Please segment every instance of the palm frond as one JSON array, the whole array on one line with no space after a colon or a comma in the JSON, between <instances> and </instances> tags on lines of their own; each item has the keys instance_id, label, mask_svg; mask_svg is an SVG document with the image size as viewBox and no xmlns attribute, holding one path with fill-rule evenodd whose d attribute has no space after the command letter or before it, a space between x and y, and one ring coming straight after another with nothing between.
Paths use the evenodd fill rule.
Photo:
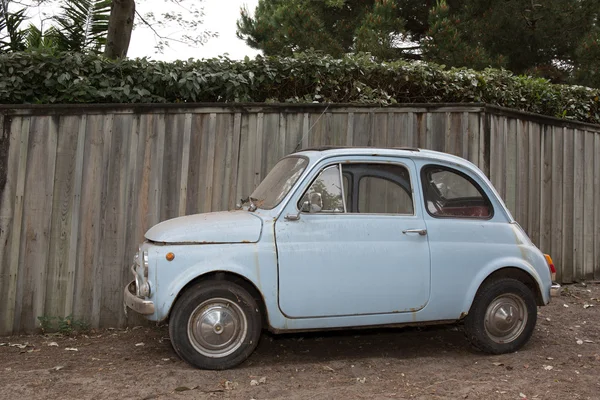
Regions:
<instances>
[{"instance_id":1,"label":"palm frond","mask_svg":"<svg viewBox=\"0 0 600 400\"><path fill-rule=\"evenodd\" d=\"M108 30L108 19L109 19L112 0L63 0L62 10L62 14L54 18L56 25L61 49L73 51L91 51L99 53L106 41L106 37Z\"/></svg>"},{"instance_id":2,"label":"palm frond","mask_svg":"<svg viewBox=\"0 0 600 400\"><path fill-rule=\"evenodd\" d=\"M26 14L26 8L21 9L13 12L9 11L5 2L0 3L0 53L18 51L24 50L25 46L24 40L27 33L27 29L22 29L21 26L28 18Z\"/></svg>"}]
</instances>

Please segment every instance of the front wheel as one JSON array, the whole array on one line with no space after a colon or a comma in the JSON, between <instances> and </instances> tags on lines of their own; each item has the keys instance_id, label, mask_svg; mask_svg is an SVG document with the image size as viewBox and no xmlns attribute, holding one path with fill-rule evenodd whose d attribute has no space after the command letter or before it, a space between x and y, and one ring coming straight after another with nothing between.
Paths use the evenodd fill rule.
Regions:
<instances>
[{"instance_id":1,"label":"front wheel","mask_svg":"<svg viewBox=\"0 0 600 400\"><path fill-rule=\"evenodd\" d=\"M514 352L521 348L530 338L534 330L537 318L537 308L534 296L530 289L520 281L510 278L503 278L491 282L482 287L476 295L472 306L465 320L465 330L468 339L474 347L491 354L500 354Z\"/></svg>"},{"instance_id":2,"label":"front wheel","mask_svg":"<svg viewBox=\"0 0 600 400\"><path fill-rule=\"evenodd\" d=\"M231 282L225 281L206 281L195 285L185 291L177 301L172 311L169 322L169 328L172 345L179 356L187 362L198 368L220 370L234 367L243 362L256 348L261 332L261 317L259 308L254 298L243 288Z\"/></svg>"}]
</instances>

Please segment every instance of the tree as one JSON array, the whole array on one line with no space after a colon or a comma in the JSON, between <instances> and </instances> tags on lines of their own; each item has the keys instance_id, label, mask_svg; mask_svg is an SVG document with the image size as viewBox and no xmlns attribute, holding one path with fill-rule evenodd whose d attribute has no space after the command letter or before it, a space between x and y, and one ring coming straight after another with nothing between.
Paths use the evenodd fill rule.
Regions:
<instances>
[{"instance_id":1,"label":"tree","mask_svg":"<svg viewBox=\"0 0 600 400\"><path fill-rule=\"evenodd\" d=\"M453 67L467 66L471 68L480 70L489 67L504 67L506 62L503 56L492 56L481 44L473 31L471 38L465 38L457 26L459 21L458 17L450 15L450 8L444 0L438 2L437 6L431 10L429 20L429 26L428 35L422 40L422 48L424 59Z\"/></svg>"},{"instance_id":2,"label":"tree","mask_svg":"<svg viewBox=\"0 0 600 400\"><path fill-rule=\"evenodd\" d=\"M580 84L588 86L600 88L600 26L595 26L583 39L580 43L575 52L575 81Z\"/></svg>"},{"instance_id":3,"label":"tree","mask_svg":"<svg viewBox=\"0 0 600 400\"><path fill-rule=\"evenodd\" d=\"M410 56L410 52L398 46L402 38L410 38L411 34L405 30L405 21L400 15L405 4L414 3L427 3L423 1L363 0L260 0L252 18L248 9L243 9L237 24L237 35L251 47L262 50L266 55L281 55L288 56L295 52L315 49L337 57L349 52L368 50L376 57L386 59ZM412 26L421 26L413 22L416 17L412 20ZM417 38L419 33L415 32Z\"/></svg>"},{"instance_id":4,"label":"tree","mask_svg":"<svg viewBox=\"0 0 600 400\"><path fill-rule=\"evenodd\" d=\"M600 0L585 0L577 1L549 0L542 2L531 0L510 0L500 1L479 0L447 1L441 0L431 11L427 36L424 47L425 59L443 63L449 66L462 66L480 68L487 66L504 66L513 72L520 74L530 74L549 78L558 82L571 79L574 66L578 64L577 50L582 42L597 23L600 7Z\"/></svg>"},{"instance_id":5,"label":"tree","mask_svg":"<svg viewBox=\"0 0 600 400\"><path fill-rule=\"evenodd\" d=\"M135 0L113 0L111 7L110 16L107 27L108 31L104 55L108 58L114 59L126 56L131 38L135 13Z\"/></svg>"}]
</instances>

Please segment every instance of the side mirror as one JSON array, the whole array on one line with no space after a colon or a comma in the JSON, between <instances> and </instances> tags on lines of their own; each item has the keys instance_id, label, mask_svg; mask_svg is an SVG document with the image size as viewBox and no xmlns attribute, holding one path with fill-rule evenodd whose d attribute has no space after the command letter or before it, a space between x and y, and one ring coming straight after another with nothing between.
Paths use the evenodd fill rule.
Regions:
<instances>
[{"instance_id":1,"label":"side mirror","mask_svg":"<svg viewBox=\"0 0 600 400\"><path fill-rule=\"evenodd\" d=\"M310 203L308 200L303 202L301 207L298 213L296 214L289 214L285 216L285 219L292 221L296 221L300 219L300 214L303 212L310 212Z\"/></svg>"},{"instance_id":2,"label":"side mirror","mask_svg":"<svg viewBox=\"0 0 600 400\"><path fill-rule=\"evenodd\" d=\"M314 192L309 195L310 209L309 213L316 213L321 211L323 207L322 193Z\"/></svg>"}]
</instances>

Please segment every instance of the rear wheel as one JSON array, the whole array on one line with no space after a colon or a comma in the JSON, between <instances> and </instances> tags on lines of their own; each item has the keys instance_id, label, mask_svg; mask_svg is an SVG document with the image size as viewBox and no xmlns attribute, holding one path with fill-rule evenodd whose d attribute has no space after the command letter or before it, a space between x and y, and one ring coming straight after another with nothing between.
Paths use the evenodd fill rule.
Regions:
<instances>
[{"instance_id":1,"label":"rear wheel","mask_svg":"<svg viewBox=\"0 0 600 400\"><path fill-rule=\"evenodd\" d=\"M198 284L185 291L177 301L172 311L169 323L170 336L173 347L180 357L189 363L199 368L220 370L233 367L243 362L254 350L257 346L261 331L261 317L258 305L253 297L241 287L231 282L223 281L206 281Z\"/></svg>"},{"instance_id":2,"label":"rear wheel","mask_svg":"<svg viewBox=\"0 0 600 400\"><path fill-rule=\"evenodd\" d=\"M477 348L487 353L498 354L514 352L522 347L530 338L534 330L537 318L537 308L535 298L530 289L520 281L510 278L503 278L488 283L479 290L475 298L468 315L465 319L465 330L468 340Z\"/></svg>"}]
</instances>

